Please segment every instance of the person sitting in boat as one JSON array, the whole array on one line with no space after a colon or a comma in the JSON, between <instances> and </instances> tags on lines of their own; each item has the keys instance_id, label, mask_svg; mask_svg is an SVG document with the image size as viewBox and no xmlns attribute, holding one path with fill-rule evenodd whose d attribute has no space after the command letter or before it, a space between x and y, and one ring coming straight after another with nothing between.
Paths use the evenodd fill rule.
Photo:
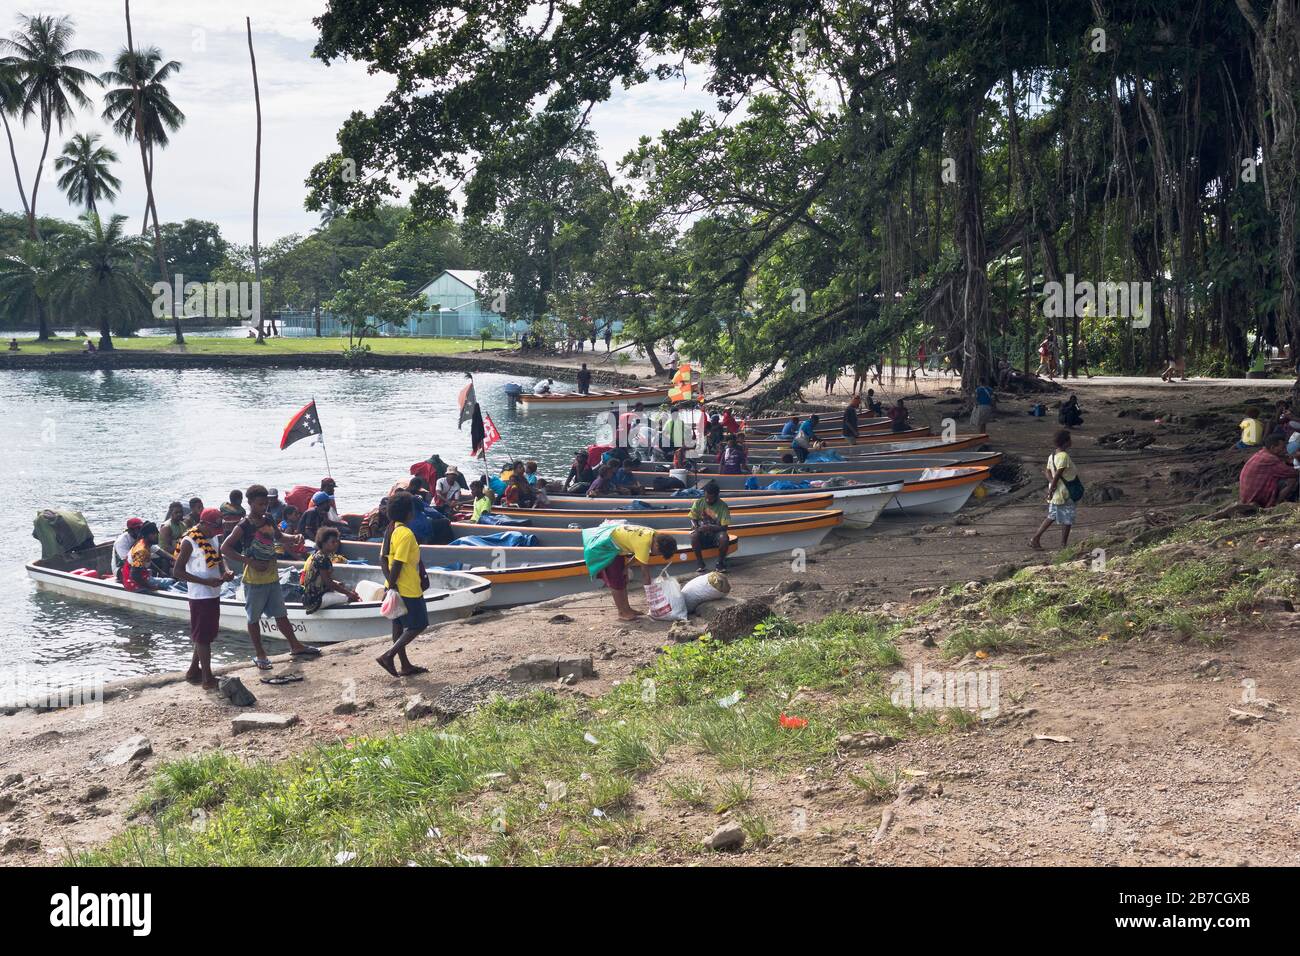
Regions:
<instances>
[{"instance_id":1,"label":"person sitting in boat","mask_svg":"<svg viewBox=\"0 0 1300 956\"><path fill-rule=\"evenodd\" d=\"M159 534L159 547L168 556L169 560L176 554L181 538L188 527L184 519L184 510L180 501L173 501L168 506L165 521L160 527Z\"/></svg>"},{"instance_id":2,"label":"person sitting in boat","mask_svg":"<svg viewBox=\"0 0 1300 956\"><path fill-rule=\"evenodd\" d=\"M543 478L539 478L534 489L534 508L548 508L551 504L549 496L549 483L547 479Z\"/></svg>"},{"instance_id":3,"label":"person sitting in boat","mask_svg":"<svg viewBox=\"0 0 1300 956\"><path fill-rule=\"evenodd\" d=\"M532 488L521 473L513 473L507 485L503 500L504 505L523 508L533 507L535 500L535 495Z\"/></svg>"},{"instance_id":4,"label":"person sitting in boat","mask_svg":"<svg viewBox=\"0 0 1300 956\"><path fill-rule=\"evenodd\" d=\"M432 505L450 519L454 515L462 494L461 476L456 466L451 466L443 476L439 478L435 486Z\"/></svg>"},{"instance_id":5,"label":"person sitting in boat","mask_svg":"<svg viewBox=\"0 0 1300 956\"><path fill-rule=\"evenodd\" d=\"M890 408L887 416L890 423L891 432L901 432L905 431L910 427L910 423L907 410L903 398L899 397L895 405Z\"/></svg>"},{"instance_id":6,"label":"person sitting in boat","mask_svg":"<svg viewBox=\"0 0 1300 956\"><path fill-rule=\"evenodd\" d=\"M591 482L595 477L595 472L588 462L588 454L584 451L575 452L563 486L564 493L579 494L584 494Z\"/></svg>"},{"instance_id":7,"label":"person sitting in boat","mask_svg":"<svg viewBox=\"0 0 1300 956\"><path fill-rule=\"evenodd\" d=\"M299 532L305 540L314 540L316 534L321 527L340 527L330 516L334 508L334 499L326 492L322 490L315 493L312 498L312 507L302 517L299 527Z\"/></svg>"},{"instance_id":8,"label":"person sitting in boat","mask_svg":"<svg viewBox=\"0 0 1300 956\"><path fill-rule=\"evenodd\" d=\"M477 479L470 484L470 490L473 501L472 521L478 524L483 515L491 512L493 503L488 488L482 479Z\"/></svg>"},{"instance_id":9,"label":"person sitting in boat","mask_svg":"<svg viewBox=\"0 0 1300 956\"><path fill-rule=\"evenodd\" d=\"M629 524L620 524L584 529L582 535L585 562L592 578L600 578L610 590L620 620L627 621L634 620L641 615L632 610L627 597L628 576L627 565L630 560L642 567L644 584L651 584L650 564L652 552L671 562L677 551L677 543L673 537L646 527Z\"/></svg>"},{"instance_id":10,"label":"person sitting in boat","mask_svg":"<svg viewBox=\"0 0 1300 956\"><path fill-rule=\"evenodd\" d=\"M185 516L185 522L187 530L197 526L201 519L202 512L206 510L202 499L197 496L189 498L188 505L188 510Z\"/></svg>"},{"instance_id":11,"label":"person sitting in boat","mask_svg":"<svg viewBox=\"0 0 1300 956\"><path fill-rule=\"evenodd\" d=\"M640 459L629 459L613 470L610 480L612 485L612 493L617 496L642 494L643 488L633 471L640 466Z\"/></svg>"},{"instance_id":12,"label":"person sitting in boat","mask_svg":"<svg viewBox=\"0 0 1300 956\"><path fill-rule=\"evenodd\" d=\"M799 428L800 421L798 415L792 415L783 427L778 437L783 440L793 440Z\"/></svg>"},{"instance_id":13,"label":"person sitting in boat","mask_svg":"<svg viewBox=\"0 0 1300 956\"><path fill-rule=\"evenodd\" d=\"M301 522L301 515L297 508L286 504L282 511L280 521L275 525L281 536L275 540L275 551L278 559L285 560L299 561L304 560L308 553L305 540L301 543L296 543L291 540L297 536L296 530Z\"/></svg>"},{"instance_id":14,"label":"person sitting in boat","mask_svg":"<svg viewBox=\"0 0 1300 956\"><path fill-rule=\"evenodd\" d=\"M359 525L358 534L358 540L371 542L382 539L386 532L388 519L387 514L387 506L390 499L386 496L380 500L378 507L366 513L362 518Z\"/></svg>"},{"instance_id":15,"label":"person sitting in boat","mask_svg":"<svg viewBox=\"0 0 1300 956\"><path fill-rule=\"evenodd\" d=\"M723 412L720 420L726 434L736 434L742 430L740 423L734 416L730 407L726 407Z\"/></svg>"},{"instance_id":16,"label":"person sitting in boat","mask_svg":"<svg viewBox=\"0 0 1300 956\"><path fill-rule=\"evenodd\" d=\"M554 383L554 379L549 377L543 381L538 382L534 389L534 395L546 395L551 394Z\"/></svg>"},{"instance_id":17,"label":"person sitting in boat","mask_svg":"<svg viewBox=\"0 0 1300 956\"><path fill-rule=\"evenodd\" d=\"M613 465L604 462L597 470L596 476L588 486L586 496L592 498L612 496L615 492L612 478L614 471Z\"/></svg>"},{"instance_id":18,"label":"person sitting in boat","mask_svg":"<svg viewBox=\"0 0 1300 956\"><path fill-rule=\"evenodd\" d=\"M311 614L323 609L360 601L359 595L355 591L333 578L332 568L342 540L337 529L329 526L318 529L315 541L316 549L307 560L300 579L304 590L302 601L305 612Z\"/></svg>"},{"instance_id":19,"label":"person sitting in boat","mask_svg":"<svg viewBox=\"0 0 1300 956\"><path fill-rule=\"evenodd\" d=\"M883 408L880 402L876 399L874 389L867 389L865 404L869 415L877 417L883 417Z\"/></svg>"},{"instance_id":20,"label":"person sitting in boat","mask_svg":"<svg viewBox=\"0 0 1300 956\"><path fill-rule=\"evenodd\" d=\"M274 523L278 526L282 519L286 504L281 501L278 490L273 487L268 489L268 506L267 513L271 518Z\"/></svg>"},{"instance_id":21,"label":"person sitting in boat","mask_svg":"<svg viewBox=\"0 0 1300 956\"><path fill-rule=\"evenodd\" d=\"M859 419L858 410L861 404L861 397L855 394L843 413L842 430L843 437L849 440L850 444L856 444L859 436Z\"/></svg>"},{"instance_id":22,"label":"person sitting in boat","mask_svg":"<svg viewBox=\"0 0 1300 956\"><path fill-rule=\"evenodd\" d=\"M697 571L702 572L707 570L703 557L703 549L716 547L720 550L716 567L718 571L726 571L726 552L729 545L729 536L727 531L730 521L729 507L721 498L719 485L714 481L709 481L704 488L704 495L693 502L689 515L692 526L691 543L697 562Z\"/></svg>"},{"instance_id":23,"label":"person sitting in boat","mask_svg":"<svg viewBox=\"0 0 1300 956\"><path fill-rule=\"evenodd\" d=\"M228 536L236 524L246 516L247 512L243 506L243 492L237 488L229 493L228 501L220 506L223 522L223 535Z\"/></svg>"},{"instance_id":24,"label":"person sitting in boat","mask_svg":"<svg viewBox=\"0 0 1300 956\"><path fill-rule=\"evenodd\" d=\"M747 453L740 443L736 434L732 433L728 435L722 448L717 455L716 460L720 474L736 475L743 474L748 461Z\"/></svg>"},{"instance_id":25,"label":"person sitting in boat","mask_svg":"<svg viewBox=\"0 0 1300 956\"><path fill-rule=\"evenodd\" d=\"M725 434L725 430L719 414L715 413L709 417L705 430L705 454L715 454L720 450Z\"/></svg>"},{"instance_id":26,"label":"person sitting in boat","mask_svg":"<svg viewBox=\"0 0 1300 956\"><path fill-rule=\"evenodd\" d=\"M117 576L120 570L126 563L131 550L139 538L144 522L141 518L133 517L127 520L124 531L114 542L112 558L112 573Z\"/></svg>"},{"instance_id":27,"label":"person sitting in boat","mask_svg":"<svg viewBox=\"0 0 1300 956\"><path fill-rule=\"evenodd\" d=\"M144 522L139 529L139 536L129 552L127 560L121 569L120 582L126 590L135 592L163 590L169 589L174 582L173 578L156 576L152 572L153 548L158 544L159 528L154 522Z\"/></svg>"}]
</instances>

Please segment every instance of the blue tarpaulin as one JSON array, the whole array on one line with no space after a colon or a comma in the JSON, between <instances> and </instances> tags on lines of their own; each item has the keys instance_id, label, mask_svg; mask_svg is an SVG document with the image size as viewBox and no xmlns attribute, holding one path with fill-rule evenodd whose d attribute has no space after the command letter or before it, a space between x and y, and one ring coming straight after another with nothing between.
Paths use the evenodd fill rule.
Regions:
<instances>
[{"instance_id":1,"label":"blue tarpaulin","mask_svg":"<svg viewBox=\"0 0 1300 956\"><path fill-rule=\"evenodd\" d=\"M808 454L806 461L811 463L816 462L841 462L845 460L841 455L834 451L830 450L822 450L820 451L813 451Z\"/></svg>"},{"instance_id":2,"label":"blue tarpaulin","mask_svg":"<svg viewBox=\"0 0 1300 956\"><path fill-rule=\"evenodd\" d=\"M486 512L480 518L478 523L486 525L505 526L530 526L532 523L531 519L525 518L517 518L512 516L490 512Z\"/></svg>"},{"instance_id":3,"label":"blue tarpaulin","mask_svg":"<svg viewBox=\"0 0 1300 956\"><path fill-rule=\"evenodd\" d=\"M449 542L454 546L503 547L535 547L538 543L538 537L534 534L522 532L506 531L483 535L473 535L461 537Z\"/></svg>"}]
</instances>

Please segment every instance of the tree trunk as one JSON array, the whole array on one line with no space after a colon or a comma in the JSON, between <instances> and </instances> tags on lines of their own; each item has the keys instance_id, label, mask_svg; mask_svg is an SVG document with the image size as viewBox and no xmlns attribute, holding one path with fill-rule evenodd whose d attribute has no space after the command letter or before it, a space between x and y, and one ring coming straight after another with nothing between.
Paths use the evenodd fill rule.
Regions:
<instances>
[{"instance_id":1,"label":"tree trunk","mask_svg":"<svg viewBox=\"0 0 1300 956\"><path fill-rule=\"evenodd\" d=\"M963 327L962 364L962 391L971 395L979 385L992 384L993 379L989 335L989 314L987 260L984 231L978 149L975 141L978 109L970 109L960 130L956 130L958 193L954 214L955 226L954 236L956 246L963 259L964 280L961 300Z\"/></svg>"},{"instance_id":2,"label":"tree trunk","mask_svg":"<svg viewBox=\"0 0 1300 956\"><path fill-rule=\"evenodd\" d=\"M48 150L50 134L49 121L47 117L42 117L42 123L44 130L44 143L33 184L30 207L28 209L28 217L29 237L34 240L40 240L39 230L37 224L37 196L44 163Z\"/></svg>"},{"instance_id":3,"label":"tree trunk","mask_svg":"<svg viewBox=\"0 0 1300 956\"><path fill-rule=\"evenodd\" d=\"M148 157L146 140L144 134L142 99L137 71L133 66L130 77L133 93L136 137L139 144L147 198L147 209L153 213L153 246L160 280L166 282L169 276L161 232L159 225L152 185L152 172ZM180 322L181 304L175 292L176 282L171 282L173 291L172 312L176 344L184 346L184 338ZM130 62L135 65L133 36L129 0L124 0L125 18L128 42L127 49Z\"/></svg>"},{"instance_id":4,"label":"tree trunk","mask_svg":"<svg viewBox=\"0 0 1300 956\"><path fill-rule=\"evenodd\" d=\"M246 18L246 26L255 98L256 123L255 160L255 174L252 229L252 251L254 267L254 280L260 293L261 276L260 263L260 250L258 237L260 187L260 160L262 137L262 121L256 63L251 32L251 18ZM257 344L265 344L263 321L259 305L257 320Z\"/></svg>"}]
</instances>

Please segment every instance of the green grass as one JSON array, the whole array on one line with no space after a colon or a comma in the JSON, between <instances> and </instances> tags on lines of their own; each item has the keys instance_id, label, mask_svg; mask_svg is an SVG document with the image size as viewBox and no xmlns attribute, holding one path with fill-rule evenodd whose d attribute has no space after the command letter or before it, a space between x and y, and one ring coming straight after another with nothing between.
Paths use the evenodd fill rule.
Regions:
<instances>
[{"instance_id":1,"label":"green grass","mask_svg":"<svg viewBox=\"0 0 1300 956\"><path fill-rule=\"evenodd\" d=\"M247 764L219 752L163 766L136 808L150 818L74 861L79 864L332 865L338 860L359 865L587 864L609 859L632 861L662 848L636 816L637 789L655 785L665 801L707 812L743 811L740 821L756 844L770 838L769 825L751 804L754 773L786 773L829 762L837 751L837 735L867 730L898 736L951 730L962 723L891 705L887 675L901 663L889 627L877 616L834 614L812 625L780 627L794 635L787 639L750 638L724 645L707 640L668 647L654 664L600 699L572 701L541 692L513 700L497 699L446 726L328 745L278 764ZM716 779L680 774L650 775L676 755L711 764ZM796 730L780 726L782 712L805 718L808 726ZM724 708L718 701L741 688L745 698Z\"/></svg>"},{"instance_id":2,"label":"green grass","mask_svg":"<svg viewBox=\"0 0 1300 956\"><path fill-rule=\"evenodd\" d=\"M279 337L268 339L261 345L249 338L205 336L196 333L185 335L184 354L236 355L263 356L267 355L324 353L338 354L348 347L347 339L342 337ZM480 350L479 339L416 338L408 337L366 337L364 343L376 354L413 354L446 355ZM115 349L127 352L180 352L182 347L175 345L172 337L113 338ZM84 347L84 339L62 338L43 343L32 340L20 340L21 354L68 354L80 352ZM486 343L487 351L507 349L509 344L498 340Z\"/></svg>"}]
</instances>

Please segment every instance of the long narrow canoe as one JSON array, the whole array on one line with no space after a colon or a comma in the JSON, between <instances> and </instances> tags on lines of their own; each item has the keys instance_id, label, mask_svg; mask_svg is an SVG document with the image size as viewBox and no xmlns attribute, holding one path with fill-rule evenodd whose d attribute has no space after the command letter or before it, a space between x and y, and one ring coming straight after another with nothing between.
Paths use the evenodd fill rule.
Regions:
<instances>
[{"instance_id":1,"label":"long narrow canoe","mask_svg":"<svg viewBox=\"0 0 1300 956\"><path fill-rule=\"evenodd\" d=\"M898 432L883 431L861 434L856 442L860 445L915 439L932 436L929 428L921 426ZM790 448L791 439L778 439L756 438L745 441L748 448ZM848 445L850 440L832 434L824 435L816 435L814 440L822 442L827 446Z\"/></svg>"},{"instance_id":2,"label":"long narrow canoe","mask_svg":"<svg viewBox=\"0 0 1300 956\"><path fill-rule=\"evenodd\" d=\"M1003 453L995 451L960 451L949 454L924 455L918 454L844 456L841 461L808 462L787 465L770 458L749 458L750 467L757 466L760 473L777 474L786 477L798 475L824 477L821 473L896 468L993 467L1003 460ZM656 477L666 477L671 467L667 463L643 462L638 472L645 471ZM709 462L699 464L693 473L703 476L719 474L719 465ZM768 469L793 469L789 471L775 472ZM837 449L841 453L846 449Z\"/></svg>"},{"instance_id":3,"label":"long narrow canoe","mask_svg":"<svg viewBox=\"0 0 1300 956\"><path fill-rule=\"evenodd\" d=\"M781 513L739 513L732 516L729 532L738 541L737 558L750 558L772 553L788 553L796 548L807 550L818 546L828 533L843 522L842 511L810 511ZM623 516L619 519L611 519L604 514L593 513L585 517L551 518L547 524L533 523L527 526L482 525L471 522L452 522L452 531L458 536L485 535L503 531L519 531L535 535L540 547L581 546L581 529L596 526L609 520L621 520L673 534L683 548L689 546L692 531L685 516ZM534 521L541 521L546 512L537 512Z\"/></svg>"},{"instance_id":4,"label":"long narrow canoe","mask_svg":"<svg viewBox=\"0 0 1300 956\"><path fill-rule=\"evenodd\" d=\"M490 582L491 592L485 603L485 607L502 607L536 603L600 588L604 584L591 576L583 558L583 547L478 547L421 545L421 555L426 567L465 566L472 568L472 575ZM379 556L380 543L346 541L341 544L340 553L350 560L361 560L368 563L354 566L373 576ZM686 548L679 550L670 562L657 555L652 555L653 574L657 574L665 567L674 575L692 572L695 562L694 553ZM706 562L711 564L717 560L719 552L716 548L703 551ZM729 556L738 550L738 542L732 539L728 549ZM629 579L634 586L638 579L634 571Z\"/></svg>"},{"instance_id":5,"label":"long narrow canoe","mask_svg":"<svg viewBox=\"0 0 1300 956\"><path fill-rule=\"evenodd\" d=\"M832 502L818 507L843 511L845 524L857 528L868 528L890 503L902 486L900 481L882 481L877 483L825 489L822 493L830 495ZM722 497L732 509L759 502L775 505L775 510L808 510L799 501L807 492L768 492L743 490L743 485L735 490L730 490ZM625 507L628 499L612 498L587 498L555 495L550 498L553 508L584 510L610 510L610 502L615 507ZM663 504L668 506L689 509L692 499L675 498L670 495L648 492L637 496L635 500L654 505Z\"/></svg>"},{"instance_id":6,"label":"long narrow canoe","mask_svg":"<svg viewBox=\"0 0 1300 956\"><path fill-rule=\"evenodd\" d=\"M517 398L521 408L527 411L588 411L609 409L625 405L631 408L637 401L648 406L660 405L668 400L669 386L643 386L590 392L586 394L562 392L554 392L542 395L522 394Z\"/></svg>"},{"instance_id":7,"label":"long narrow canoe","mask_svg":"<svg viewBox=\"0 0 1300 956\"><path fill-rule=\"evenodd\" d=\"M184 591L174 590L140 592L128 590L114 579L70 573L83 568L109 573L113 543L107 542L85 551L29 563L26 570L38 588L73 598L117 606L131 611L189 621L189 601ZM332 607L308 614L299 603L285 603L297 639L307 643L332 643L350 639L390 635L392 623L382 615L378 600ZM424 596L431 624L469 617L477 607L490 603L491 583L483 577L463 572L430 571L430 587ZM247 622L242 590L237 589L234 596L220 599L220 629L246 635ZM365 580L383 583L383 576L377 568L353 568L343 565L336 566L336 578L353 586ZM274 619L262 618L262 634L278 640L279 632Z\"/></svg>"},{"instance_id":8,"label":"long narrow canoe","mask_svg":"<svg viewBox=\"0 0 1300 956\"><path fill-rule=\"evenodd\" d=\"M860 482L885 480L902 483L902 488L889 504L886 513L931 514L947 514L956 512L964 505L979 484L989 477L989 468L956 467L939 469L893 469L845 474L840 477ZM737 494L747 481L757 481L761 487L752 493L762 493L771 482L783 480L800 480L801 476L763 475L721 475L700 477L699 482L715 481L722 487L724 499ZM817 479L830 477L824 474Z\"/></svg>"}]
</instances>

